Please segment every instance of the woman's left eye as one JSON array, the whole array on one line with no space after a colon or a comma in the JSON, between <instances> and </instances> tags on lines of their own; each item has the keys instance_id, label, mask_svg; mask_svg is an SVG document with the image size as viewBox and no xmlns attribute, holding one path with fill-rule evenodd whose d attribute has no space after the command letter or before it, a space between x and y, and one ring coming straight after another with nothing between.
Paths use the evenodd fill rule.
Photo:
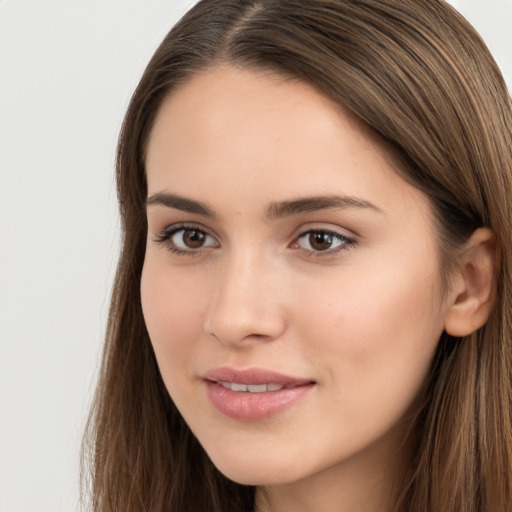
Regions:
<instances>
[{"instance_id":1,"label":"woman's left eye","mask_svg":"<svg viewBox=\"0 0 512 512\"><path fill-rule=\"evenodd\" d=\"M295 246L306 251L317 253L330 253L337 252L337 250L347 249L355 244L355 240L338 233L326 230L309 230L298 237L294 243Z\"/></svg>"}]
</instances>

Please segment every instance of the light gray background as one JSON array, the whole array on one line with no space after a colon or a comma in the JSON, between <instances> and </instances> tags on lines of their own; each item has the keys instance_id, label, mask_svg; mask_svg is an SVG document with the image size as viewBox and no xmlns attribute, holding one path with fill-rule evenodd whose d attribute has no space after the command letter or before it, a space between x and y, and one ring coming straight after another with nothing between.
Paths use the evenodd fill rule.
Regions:
<instances>
[{"instance_id":1,"label":"light gray background","mask_svg":"<svg viewBox=\"0 0 512 512\"><path fill-rule=\"evenodd\" d=\"M117 134L128 100L149 57L170 27L194 0L0 0L0 512L70 512L78 509L78 455L80 439L99 358L118 244L118 226L112 173ZM451 2L475 25L489 45L512 88L512 0L455 0Z\"/></svg>"}]
</instances>

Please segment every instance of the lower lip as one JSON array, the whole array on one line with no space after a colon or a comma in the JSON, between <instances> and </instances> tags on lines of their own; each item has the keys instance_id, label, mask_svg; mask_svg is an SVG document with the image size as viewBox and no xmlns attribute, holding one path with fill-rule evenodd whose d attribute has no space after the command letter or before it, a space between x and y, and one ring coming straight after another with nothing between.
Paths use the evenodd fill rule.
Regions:
<instances>
[{"instance_id":1,"label":"lower lip","mask_svg":"<svg viewBox=\"0 0 512 512\"><path fill-rule=\"evenodd\" d=\"M284 388L278 391L269 391L260 393L240 392L236 392L225 388L221 385L215 382L205 381L208 397L218 411L228 417L242 421L257 421L265 419L278 414L284 411L306 395L314 387L314 383L310 383L291 388Z\"/></svg>"}]
</instances>

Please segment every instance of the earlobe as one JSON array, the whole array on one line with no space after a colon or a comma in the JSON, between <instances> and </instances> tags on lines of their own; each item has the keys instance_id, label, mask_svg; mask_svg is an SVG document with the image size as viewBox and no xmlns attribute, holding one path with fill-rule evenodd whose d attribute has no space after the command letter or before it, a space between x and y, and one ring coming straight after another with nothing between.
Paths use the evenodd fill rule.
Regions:
<instances>
[{"instance_id":1,"label":"earlobe","mask_svg":"<svg viewBox=\"0 0 512 512\"><path fill-rule=\"evenodd\" d=\"M491 230L487 228L479 228L473 233L460 256L450 300L445 317L445 331L452 336L459 337L468 335L480 328L485 324L491 312L495 299L496 292L495 287L496 250L494 236Z\"/></svg>"}]
</instances>

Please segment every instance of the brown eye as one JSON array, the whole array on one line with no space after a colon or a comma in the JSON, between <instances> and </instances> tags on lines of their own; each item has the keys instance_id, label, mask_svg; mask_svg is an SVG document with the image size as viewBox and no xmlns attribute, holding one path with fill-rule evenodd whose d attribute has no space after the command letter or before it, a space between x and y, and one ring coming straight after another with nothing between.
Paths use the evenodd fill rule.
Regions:
<instances>
[{"instance_id":1,"label":"brown eye","mask_svg":"<svg viewBox=\"0 0 512 512\"><path fill-rule=\"evenodd\" d=\"M182 239L184 244L189 248L194 249L202 247L204 243L207 235L203 232L194 230L187 229L183 231Z\"/></svg>"},{"instance_id":2,"label":"brown eye","mask_svg":"<svg viewBox=\"0 0 512 512\"><path fill-rule=\"evenodd\" d=\"M323 251L327 250L331 248L333 242L333 238L332 234L325 232L318 231L310 232L308 239L310 247L317 251Z\"/></svg>"},{"instance_id":3,"label":"brown eye","mask_svg":"<svg viewBox=\"0 0 512 512\"><path fill-rule=\"evenodd\" d=\"M338 250L347 249L355 244L354 240L339 233L331 231L317 230L311 230L304 233L297 238L296 245L302 249L314 253L334 253Z\"/></svg>"},{"instance_id":4,"label":"brown eye","mask_svg":"<svg viewBox=\"0 0 512 512\"><path fill-rule=\"evenodd\" d=\"M188 252L195 252L201 249L219 246L215 239L204 231L198 228L192 227L190 228L184 227L175 230L167 237L170 248L177 251Z\"/></svg>"}]
</instances>

